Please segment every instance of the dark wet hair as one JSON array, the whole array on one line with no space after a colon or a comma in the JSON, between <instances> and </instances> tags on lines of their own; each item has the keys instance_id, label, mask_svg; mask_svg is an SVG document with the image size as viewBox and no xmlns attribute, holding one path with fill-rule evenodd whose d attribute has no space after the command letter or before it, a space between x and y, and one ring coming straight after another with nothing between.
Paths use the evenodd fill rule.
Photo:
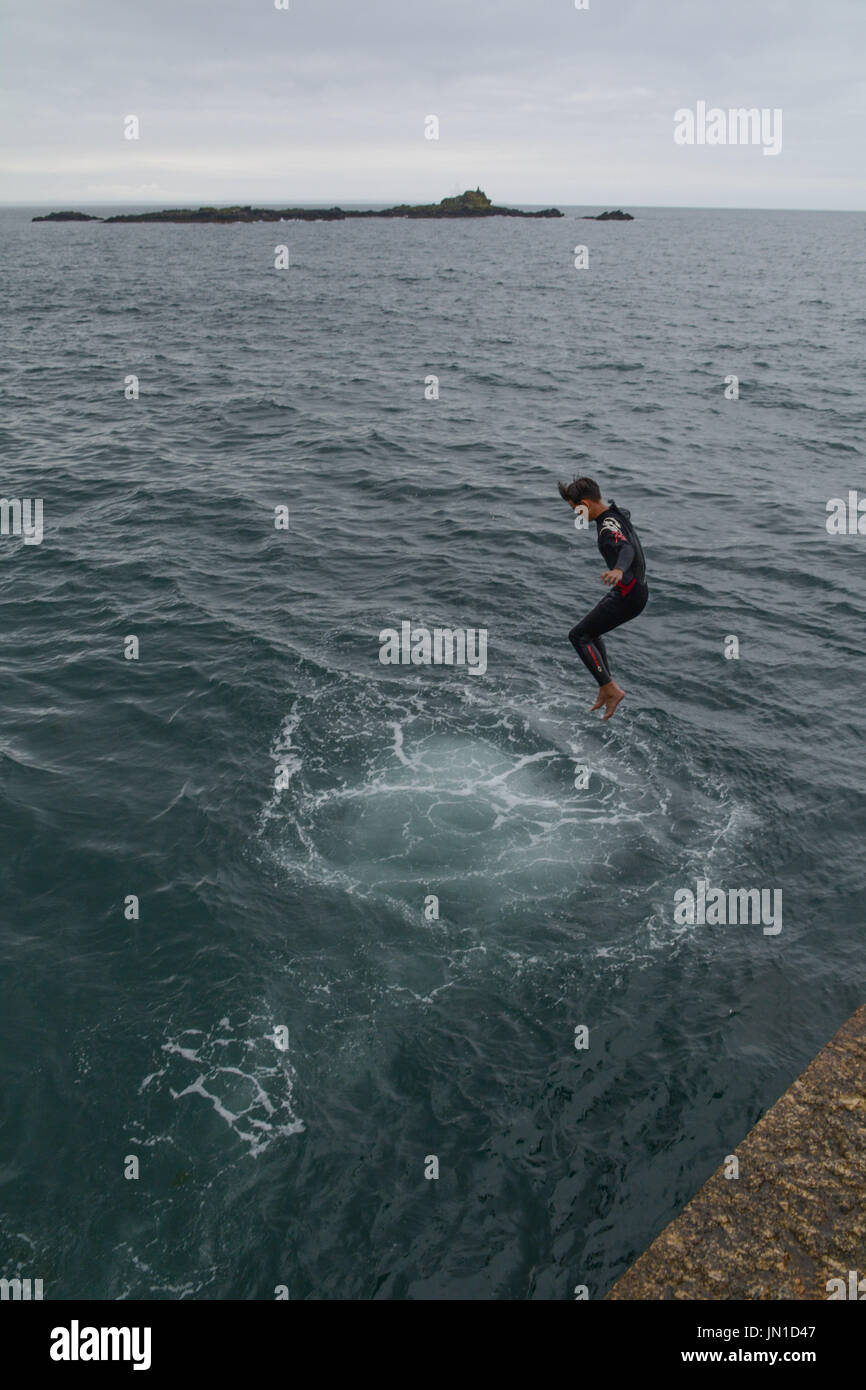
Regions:
<instances>
[{"instance_id":1,"label":"dark wet hair","mask_svg":"<svg viewBox=\"0 0 866 1390\"><path fill-rule=\"evenodd\" d=\"M571 484L558 483L559 492L563 499L579 505L584 498L594 501L601 501L601 494L599 486L591 477L577 477Z\"/></svg>"}]
</instances>

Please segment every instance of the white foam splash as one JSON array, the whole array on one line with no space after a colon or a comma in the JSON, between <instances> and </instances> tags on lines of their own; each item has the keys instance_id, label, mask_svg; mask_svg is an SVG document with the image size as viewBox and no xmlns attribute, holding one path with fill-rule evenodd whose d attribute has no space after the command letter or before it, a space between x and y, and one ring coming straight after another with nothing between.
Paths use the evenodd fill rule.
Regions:
<instances>
[{"instance_id":1,"label":"white foam splash","mask_svg":"<svg viewBox=\"0 0 866 1390\"><path fill-rule=\"evenodd\" d=\"M177 1103L196 1096L206 1101L239 1141L245 1145L250 1156L258 1157L276 1140L305 1131L305 1126L293 1110L294 1071L286 1053L275 1047L274 1029L236 1034L228 1018L224 1018L209 1032L190 1028L160 1045L167 1064L143 1078L138 1094L148 1090L163 1090ZM249 1021L252 1026L266 1021L260 1017Z\"/></svg>"},{"instance_id":2,"label":"white foam splash","mask_svg":"<svg viewBox=\"0 0 866 1390\"><path fill-rule=\"evenodd\" d=\"M426 892L443 893L443 912L469 932L464 946L486 941L495 948L503 913L523 913L557 924L573 912L578 932L585 893L615 891L625 863L637 854L648 872L621 884L635 928L614 944L593 938L590 951L635 957L663 949L671 937L667 900L686 866L737 840L745 820L724 789L696 771L671 722L652 710L617 732L585 722L576 738L574 717L564 718L560 699L528 709L492 691L364 681L342 673L338 680L297 697L271 748L275 763L291 758L291 785L269 803L261 825L267 850L297 884L347 894L418 925ZM578 766L590 769L590 786L575 785Z\"/></svg>"}]
</instances>

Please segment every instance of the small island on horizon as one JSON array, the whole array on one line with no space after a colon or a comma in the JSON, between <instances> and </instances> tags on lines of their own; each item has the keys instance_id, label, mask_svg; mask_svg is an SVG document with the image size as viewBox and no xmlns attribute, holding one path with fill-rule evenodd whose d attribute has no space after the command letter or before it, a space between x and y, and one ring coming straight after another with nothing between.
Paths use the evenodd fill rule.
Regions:
<instances>
[{"instance_id":1,"label":"small island on horizon","mask_svg":"<svg viewBox=\"0 0 866 1390\"><path fill-rule=\"evenodd\" d=\"M110 223L163 222L178 223L198 223L277 222L293 220L314 221L333 221L354 218L424 218L443 219L503 216L523 218L548 218L565 216L558 208L551 208L532 211L496 206L479 187L455 196L443 198L438 204L416 205L403 204L385 209L345 210L337 206L328 209L295 207L280 209L245 206L216 207L206 206L195 209L170 209L139 213L123 213L105 217L74 211L55 212L31 218L32 222L95 221ZM633 220L630 214L617 211L604 213L591 220Z\"/></svg>"}]
</instances>

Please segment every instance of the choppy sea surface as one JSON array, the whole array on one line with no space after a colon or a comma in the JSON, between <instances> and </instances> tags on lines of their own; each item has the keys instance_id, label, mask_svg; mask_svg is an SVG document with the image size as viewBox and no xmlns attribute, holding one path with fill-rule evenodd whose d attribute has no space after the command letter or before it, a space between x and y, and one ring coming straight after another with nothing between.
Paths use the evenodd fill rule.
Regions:
<instances>
[{"instance_id":1,"label":"choppy sea surface","mask_svg":"<svg viewBox=\"0 0 866 1390\"><path fill-rule=\"evenodd\" d=\"M44 499L43 542L0 536L0 1275L43 1278L45 1299L269 1299L284 1285L292 1299L571 1299L578 1283L599 1299L864 998L864 536L827 533L827 501L865 487L862 350L866 317L864 215L640 209L631 225L563 221L365 222L216 226L32 224L33 209L2 209L2 496ZM600 557L555 490L580 471L634 515L647 555L651 602L607 647L627 699L609 724L588 713L595 689L567 642L567 631L602 594ZM487 670L381 664L378 633L401 623L488 630ZM702 879L713 886L783 890L783 929L677 923L673 895ZM289 269L274 269L276 244L289 246Z\"/></svg>"}]
</instances>

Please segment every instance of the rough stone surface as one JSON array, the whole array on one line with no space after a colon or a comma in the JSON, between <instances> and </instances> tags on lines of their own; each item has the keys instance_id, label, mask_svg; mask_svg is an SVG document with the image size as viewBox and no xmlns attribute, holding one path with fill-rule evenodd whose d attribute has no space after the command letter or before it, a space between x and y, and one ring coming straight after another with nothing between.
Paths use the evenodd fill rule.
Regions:
<instances>
[{"instance_id":1,"label":"rough stone surface","mask_svg":"<svg viewBox=\"0 0 866 1390\"><path fill-rule=\"evenodd\" d=\"M239 222L326 221L353 219L388 218L413 219L425 218L443 219L503 216L530 219L562 217L562 212L556 208L528 211L494 205L483 191L478 188L456 196L443 198L438 204L420 205L404 205L383 209L345 211L340 208L257 208L250 205L225 207L200 207L196 209L168 209L138 213L123 213L104 218L68 211L33 217L34 222L82 220L97 220L109 224L146 222L235 224ZM605 214L602 219L608 216L628 217L628 214Z\"/></svg>"},{"instance_id":2,"label":"rough stone surface","mask_svg":"<svg viewBox=\"0 0 866 1390\"><path fill-rule=\"evenodd\" d=\"M726 1178L724 1164L607 1293L607 1300L828 1300L827 1280L839 1278L849 1284L849 1270L866 1277L866 1009L864 1005L848 1020L734 1151L739 1161L739 1178Z\"/></svg>"}]
</instances>

